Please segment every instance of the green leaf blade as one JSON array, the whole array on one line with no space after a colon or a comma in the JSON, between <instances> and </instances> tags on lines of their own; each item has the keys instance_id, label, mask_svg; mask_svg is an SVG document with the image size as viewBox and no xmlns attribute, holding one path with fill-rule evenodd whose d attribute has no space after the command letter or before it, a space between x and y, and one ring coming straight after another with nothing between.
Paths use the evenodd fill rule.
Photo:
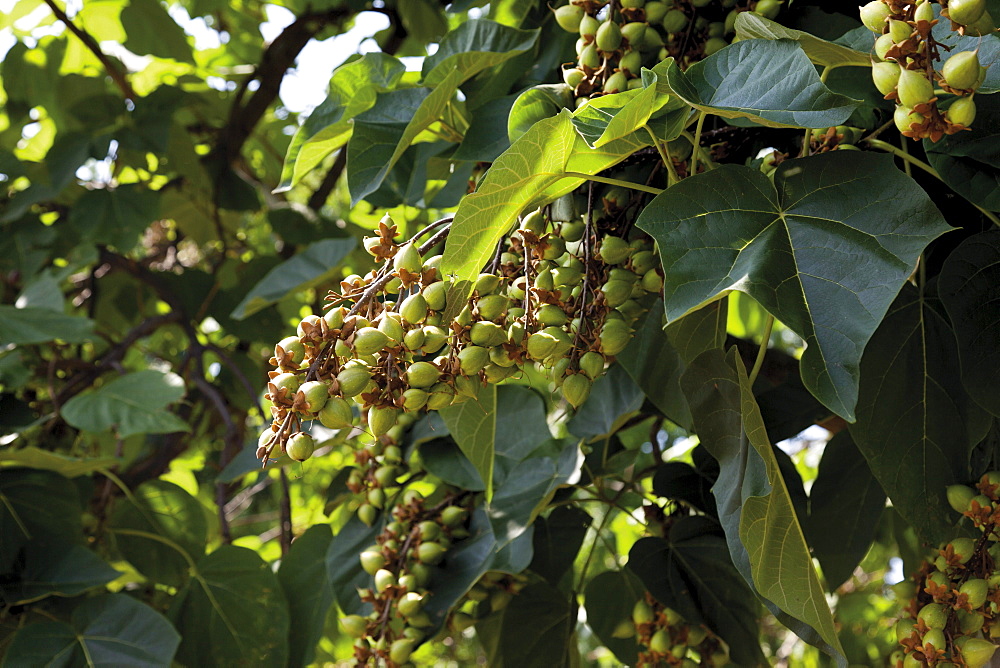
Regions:
<instances>
[{"instance_id":1,"label":"green leaf blade","mask_svg":"<svg viewBox=\"0 0 1000 668\"><path fill-rule=\"evenodd\" d=\"M818 65L829 67L850 66L871 67L871 57L867 52L863 53L848 47L819 38L806 32L788 28L753 12L742 12L737 16L735 26L737 35L741 40L750 39L765 39L770 40L789 39L798 42L811 61Z\"/></svg>"},{"instance_id":2,"label":"green leaf blade","mask_svg":"<svg viewBox=\"0 0 1000 668\"><path fill-rule=\"evenodd\" d=\"M62 340L68 343L77 343L92 340L94 336L93 332L94 322L86 318L66 315L51 310L47 308L33 307L18 308L10 305L0 305L0 348L11 344L20 345L28 345L57 340Z\"/></svg>"},{"instance_id":3,"label":"green leaf blade","mask_svg":"<svg viewBox=\"0 0 1000 668\"><path fill-rule=\"evenodd\" d=\"M458 70L463 82L486 69L502 63L533 48L539 38L540 30L521 30L486 19L472 19L466 21L450 32L442 39L436 52L424 60L422 71L424 75L423 85L430 87L437 86L449 76L452 69Z\"/></svg>"},{"instance_id":4,"label":"green leaf blade","mask_svg":"<svg viewBox=\"0 0 1000 668\"><path fill-rule=\"evenodd\" d=\"M477 396L458 405L441 410L440 414L459 447L473 465L486 485L486 497L488 502L493 496L493 480L497 403L497 387L491 384L481 389Z\"/></svg>"},{"instance_id":5,"label":"green leaf blade","mask_svg":"<svg viewBox=\"0 0 1000 668\"><path fill-rule=\"evenodd\" d=\"M99 432L114 428L122 438L141 433L170 433L190 430L189 425L164 409L184 396L184 382L177 374L146 370L125 375L110 382L99 389L78 395L66 402L61 411L63 418L70 424L86 431Z\"/></svg>"}]
</instances>

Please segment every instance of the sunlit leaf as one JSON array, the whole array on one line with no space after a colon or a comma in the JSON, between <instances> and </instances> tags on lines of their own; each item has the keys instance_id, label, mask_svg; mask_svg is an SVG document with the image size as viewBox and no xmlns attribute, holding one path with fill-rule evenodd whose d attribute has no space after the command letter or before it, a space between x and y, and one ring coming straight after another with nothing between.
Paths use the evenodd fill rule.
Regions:
<instances>
[{"instance_id":1,"label":"sunlit leaf","mask_svg":"<svg viewBox=\"0 0 1000 668\"><path fill-rule=\"evenodd\" d=\"M769 40L790 39L798 42L805 53L813 63L823 66L848 66L871 67L871 57L868 52L861 52L845 46L819 38L806 32L785 27L754 12L742 12L737 15L735 26L737 35L740 39L765 39Z\"/></svg>"},{"instance_id":2,"label":"sunlit leaf","mask_svg":"<svg viewBox=\"0 0 1000 668\"><path fill-rule=\"evenodd\" d=\"M112 380L98 389L77 395L65 403L61 410L62 417L70 424L85 431L100 432L113 428L122 438L141 433L169 433L189 430L189 426L179 418L166 410L167 406L181 399L185 393L183 380L177 374L145 370L128 374Z\"/></svg>"}]
</instances>

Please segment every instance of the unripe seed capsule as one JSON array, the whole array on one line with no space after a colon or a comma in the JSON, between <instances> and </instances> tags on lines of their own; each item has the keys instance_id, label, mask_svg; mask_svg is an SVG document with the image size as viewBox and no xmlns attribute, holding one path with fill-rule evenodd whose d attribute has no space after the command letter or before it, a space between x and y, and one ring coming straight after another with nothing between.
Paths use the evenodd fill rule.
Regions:
<instances>
[{"instance_id":1,"label":"unripe seed capsule","mask_svg":"<svg viewBox=\"0 0 1000 668\"><path fill-rule=\"evenodd\" d=\"M464 507L457 506L449 506L441 511L440 519L442 524L450 528L454 528L465 522L468 514Z\"/></svg>"},{"instance_id":2,"label":"unripe seed capsule","mask_svg":"<svg viewBox=\"0 0 1000 668\"><path fill-rule=\"evenodd\" d=\"M279 341L275 348L275 358L281 361L283 356L279 354L278 347L291 359L288 360L293 368L297 367L303 361L305 352L304 346L297 336L290 336Z\"/></svg>"},{"instance_id":3,"label":"unripe seed capsule","mask_svg":"<svg viewBox=\"0 0 1000 668\"><path fill-rule=\"evenodd\" d=\"M912 28L904 21L893 19L889 19L889 33L894 43L900 43L908 39L912 33Z\"/></svg>"},{"instance_id":4,"label":"unripe seed capsule","mask_svg":"<svg viewBox=\"0 0 1000 668\"><path fill-rule=\"evenodd\" d=\"M894 112L894 121L897 128L900 132L905 132L910 131L912 125L918 125L924 122L924 116L905 106L897 106Z\"/></svg>"},{"instance_id":5,"label":"unripe seed capsule","mask_svg":"<svg viewBox=\"0 0 1000 668\"><path fill-rule=\"evenodd\" d=\"M389 337L383 332L373 327L364 327L355 333L354 344L354 350L357 355L368 355L373 354L383 349L389 342Z\"/></svg>"},{"instance_id":6,"label":"unripe seed capsule","mask_svg":"<svg viewBox=\"0 0 1000 668\"><path fill-rule=\"evenodd\" d=\"M873 32L881 34L883 30L885 22L892 14L888 6L880 0L872 0L860 8L860 17L863 24Z\"/></svg>"},{"instance_id":7,"label":"unripe seed capsule","mask_svg":"<svg viewBox=\"0 0 1000 668\"><path fill-rule=\"evenodd\" d=\"M922 21L930 22L934 20L934 16L933 3L928 0L917 4L914 14L914 21L918 23Z\"/></svg>"},{"instance_id":8,"label":"unripe seed capsule","mask_svg":"<svg viewBox=\"0 0 1000 668\"><path fill-rule=\"evenodd\" d=\"M976 116L976 106L971 96L957 99L945 112L945 116L949 122L966 126L971 126Z\"/></svg>"},{"instance_id":9,"label":"unripe seed capsule","mask_svg":"<svg viewBox=\"0 0 1000 668\"><path fill-rule=\"evenodd\" d=\"M444 557L446 550L442 545L436 542L423 542L418 547L416 551L417 559L422 563L430 565L434 565L440 562Z\"/></svg>"},{"instance_id":10,"label":"unripe seed capsule","mask_svg":"<svg viewBox=\"0 0 1000 668\"><path fill-rule=\"evenodd\" d=\"M609 53L616 51L620 47L622 40L622 34L621 29L617 23L611 20L608 20L603 22L596 32L595 42L598 50Z\"/></svg>"},{"instance_id":11,"label":"unripe seed capsule","mask_svg":"<svg viewBox=\"0 0 1000 668\"><path fill-rule=\"evenodd\" d=\"M895 46L895 42L893 42L891 35L886 34L878 37L876 40L874 49L876 55L879 59L884 61L889 50Z\"/></svg>"},{"instance_id":12,"label":"unripe seed capsule","mask_svg":"<svg viewBox=\"0 0 1000 668\"><path fill-rule=\"evenodd\" d=\"M941 72L949 86L956 89L968 90L974 87L979 77L980 65L976 51L963 51L953 55L944 63Z\"/></svg>"},{"instance_id":13,"label":"unripe seed capsule","mask_svg":"<svg viewBox=\"0 0 1000 668\"><path fill-rule=\"evenodd\" d=\"M585 14L584 10L578 6L570 4L559 7L554 10L555 20L564 31L571 32L578 32L580 25Z\"/></svg>"},{"instance_id":14,"label":"unripe seed capsule","mask_svg":"<svg viewBox=\"0 0 1000 668\"><path fill-rule=\"evenodd\" d=\"M934 95L933 86L924 73L915 70L901 69L897 89L900 103L904 106L911 108L928 102Z\"/></svg>"},{"instance_id":15,"label":"unripe seed capsule","mask_svg":"<svg viewBox=\"0 0 1000 668\"><path fill-rule=\"evenodd\" d=\"M292 459L296 461L304 461L313 455L315 448L315 441L308 433L300 432L291 436L286 444L286 453Z\"/></svg>"},{"instance_id":16,"label":"unripe seed capsule","mask_svg":"<svg viewBox=\"0 0 1000 668\"><path fill-rule=\"evenodd\" d=\"M593 382L583 373L571 375L565 378L562 387L563 394L567 401L576 409L585 402L589 394Z\"/></svg>"},{"instance_id":17,"label":"unripe seed capsule","mask_svg":"<svg viewBox=\"0 0 1000 668\"><path fill-rule=\"evenodd\" d=\"M610 76L604 84L603 89L604 93L615 93L627 90L628 86L628 81L625 75L621 72L616 72Z\"/></svg>"},{"instance_id":18,"label":"unripe seed capsule","mask_svg":"<svg viewBox=\"0 0 1000 668\"><path fill-rule=\"evenodd\" d=\"M662 21L662 26L668 34L673 34L681 32L687 26L688 20L687 16L683 11L676 9L671 9L664 17Z\"/></svg>"},{"instance_id":19,"label":"unripe seed capsule","mask_svg":"<svg viewBox=\"0 0 1000 668\"><path fill-rule=\"evenodd\" d=\"M442 281L425 286L422 290L422 293L430 310L437 311L442 311L446 306L447 292L450 284Z\"/></svg>"},{"instance_id":20,"label":"unripe seed capsule","mask_svg":"<svg viewBox=\"0 0 1000 668\"><path fill-rule=\"evenodd\" d=\"M420 254L413 242L409 242L398 249L396 254L393 259L393 266L396 271L405 270L412 274L417 274L421 272L423 264Z\"/></svg>"},{"instance_id":21,"label":"unripe seed capsule","mask_svg":"<svg viewBox=\"0 0 1000 668\"><path fill-rule=\"evenodd\" d=\"M416 293L406 298L400 305L399 313L403 321L411 325L421 324L427 316L428 310L428 304L424 295L420 293Z\"/></svg>"},{"instance_id":22,"label":"unripe seed capsule","mask_svg":"<svg viewBox=\"0 0 1000 668\"><path fill-rule=\"evenodd\" d=\"M894 91L899 80L900 74L900 68L897 64L890 62L877 62L872 64L872 71L873 81L877 89L884 95L886 95Z\"/></svg>"},{"instance_id":23,"label":"unripe seed capsule","mask_svg":"<svg viewBox=\"0 0 1000 668\"><path fill-rule=\"evenodd\" d=\"M427 388L437 383L440 377L440 371L435 365L421 360L410 365L406 372L407 381L410 387L420 389Z\"/></svg>"},{"instance_id":24,"label":"unripe seed capsule","mask_svg":"<svg viewBox=\"0 0 1000 668\"><path fill-rule=\"evenodd\" d=\"M395 425L398 413L397 409L389 407L381 407L373 406L369 409L368 416L368 420L369 428L374 436L378 437L386 433Z\"/></svg>"},{"instance_id":25,"label":"unripe seed capsule","mask_svg":"<svg viewBox=\"0 0 1000 668\"><path fill-rule=\"evenodd\" d=\"M981 19L986 12L986 0L949 0L947 7L948 15L951 20L962 25L967 25L974 24Z\"/></svg>"},{"instance_id":26,"label":"unripe seed capsule","mask_svg":"<svg viewBox=\"0 0 1000 668\"><path fill-rule=\"evenodd\" d=\"M329 397L328 388L327 384L321 381L309 381L302 384L298 392L301 396L303 408L308 412L317 414L325 405Z\"/></svg>"},{"instance_id":27,"label":"unripe seed capsule","mask_svg":"<svg viewBox=\"0 0 1000 668\"><path fill-rule=\"evenodd\" d=\"M602 23L593 16L585 15L581 20L578 31L582 38L591 40L596 37L596 33Z\"/></svg>"},{"instance_id":28,"label":"unripe seed capsule","mask_svg":"<svg viewBox=\"0 0 1000 668\"><path fill-rule=\"evenodd\" d=\"M340 392L343 397L352 397L361 393L368 385L371 381L371 375L369 369L360 363L355 365L345 366L337 376Z\"/></svg>"}]
</instances>

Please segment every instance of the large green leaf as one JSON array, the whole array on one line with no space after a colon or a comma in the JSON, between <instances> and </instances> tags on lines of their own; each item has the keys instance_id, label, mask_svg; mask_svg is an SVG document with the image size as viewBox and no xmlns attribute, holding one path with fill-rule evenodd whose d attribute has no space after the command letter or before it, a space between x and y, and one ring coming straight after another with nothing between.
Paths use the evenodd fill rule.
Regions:
<instances>
[{"instance_id":1,"label":"large green leaf","mask_svg":"<svg viewBox=\"0 0 1000 668\"><path fill-rule=\"evenodd\" d=\"M747 39L728 46L683 71L675 63L670 66L666 74L667 83L673 92L686 102L702 111L728 118L745 118L770 127L824 128L844 123L859 104L856 100L834 93L821 82L815 68L798 43L792 40Z\"/></svg>"},{"instance_id":2,"label":"large green leaf","mask_svg":"<svg viewBox=\"0 0 1000 668\"><path fill-rule=\"evenodd\" d=\"M867 347L862 360L858 420L851 428L851 434L897 511L915 528L924 540L935 543L951 535L955 516L946 499L946 485L967 481L969 477L968 463L972 445L983 435L971 434L974 414L982 411L966 394L958 371L960 364L954 333L943 317L915 287L907 286L897 299Z\"/></svg>"},{"instance_id":3,"label":"large green leaf","mask_svg":"<svg viewBox=\"0 0 1000 668\"><path fill-rule=\"evenodd\" d=\"M68 479L54 472L24 468L4 468L0 477L0 535L4 536L0 544L0 573L9 573L13 570L20 551L29 541L38 540L47 543L68 543L79 542L83 533L81 520L82 506L77 489Z\"/></svg>"},{"instance_id":4,"label":"large green leaf","mask_svg":"<svg viewBox=\"0 0 1000 668\"><path fill-rule=\"evenodd\" d=\"M124 594L106 594L98 597L87 599L75 608L69 622L47 622L30 624L22 628L12 639L4 657L3 668L15 668L19 666L134 666L147 668L170 667L181 638L165 618L151 608Z\"/></svg>"},{"instance_id":5,"label":"large green leaf","mask_svg":"<svg viewBox=\"0 0 1000 668\"><path fill-rule=\"evenodd\" d=\"M592 387L589 397L567 424L568 430L573 436L590 441L600 438L606 438L618 431L641 407L644 395L642 389L632 381L623 365L619 364L610 367L606 373L597 379Z\"/></svg>"},{"instance_id":6,"label":"large green leaf","mask_svg":"<svg viewBox=\"0 0 1000 668\"><path fill-rule=\"evenodd\" d=\"M440 411L441 416L459 447L475 468L486 485L486 496L488 501L492 497L493 487L494 454L497 423L497 387L491 384L480 389L476 397L468 400L456 406L449 407Z\"/></svg>"},{"instance_id":7,"label":"large green leaf","mask_svg":"<svg viewBox=\"0 0 1000 668\"><path fill-rule=\"evenodd\" d=\"M116 458L83 458L71 457L63 454L40 449L34 445L19 449L5 449L0 452L0 467L7 466L21 466L52 471L64 476L71 478L116 466L120 461Z\"/></svg>"},{"instance_id":8,"label":"large green leaf","mask_svg":"<svg viewBox=\"0 0 1000 668\"><path fill-rule=\"evenodd\" d=\"M349 520L333 538L330 543L324 559L327 571L326 579L329 583L341 610L348 614L366 614L371 611L371 604L361 602L355 588L371 586L371 577L362 568L359 558L360 553L366 548L375 543L376 536L382 528L378 521L373 527L368 527L353 513Z\"/></svg>"},{"instance_id":9,"label":"large green leaf","mask_svg":"<svg viewBox=\"0 0 1000 668\"><path fill-rule=\"evenodd\" d=\"M307 666L313 661L316 646L322 636L327 614L334 600L334 590L328 579L325 557L333 537L329 524L315 524L294 540L288 553L282 560L277 576L289 605L290 622L289 653L288 665L292 667Z\"/></svg>"},{"instance_id":10,"label":"large green leaf","mask_svg":"<svg viewBox=\"0 0 1000 668\"><path fill-rule=\"evenodd\" d=\"M25 605L50 596L71 597L104 585L122 574L113 568L92 551L81 545L37 540L28 542L24 552L24 569L13 578L4 578L0 585L0 593L6 606Z\"/></svg>"},{"instance_id":11,"label":"large green leaf","mask_svg":"<svg viewBox=\"0 0 1000 668\"><path fill-rule=\"evenodd\" d=\"M434 88L448 77L453 69L459 71L463 82L490 67L497 65L532 48L538 39L539 30L521 30L484 19L472 19L461 24L442 39L436 52L424 59L422 70L424 76L422 84Z\"/></svg>"},{"instance_id":12,"label":"large green leaf","mask_svg":"<svg viewBox=\"0 0 1000 668\"><path fill-rule=\"evenodd\" d=\"M1000 124L1000 95L980 95L975 98L976 110L976 120L971 129L946 137L935 143L925 140L924 145L929 162L937 171L945 183L959 194L975 204L992 211L1000 211L1000 134L996 131ZM1000 42L996 37L988 41ZM997 66L989 70L1000 70Z\"/></svg>"},{"instance_id":13,"label":"large green leaf","mask_svg":"<svg viewBox=\"0 0 1000 668\"><path fill-rule=\"evenodd\" d=\"M151 433L168 433L191 430L186 423L165 409L168 405L181 399L184 395L184 382L177 374L146 370L124 375L109 382L98 389L77 395L65 403L61 410L62 417L71 425L87 431L100 432L113 428L120 437L125 438L134 434Z\"/></svg>"},{"instance_id":14,"label":"large green leaf","mask_svg":"<svg viewBox=\"0 0 1000 668\"><path fill-rule=\"evenodd\" d=\"M11 344L20 345L41 343L56 340L61 340L71 344L90 340L94 338L93 330L94 322L86 318L66 315L45 308L33 307L19 308L7 305L0 305L0 347L5 347Z\"/></svg>"},{"instance_id":15,"label":"large green leaf","mask_svg":"<svg viewBox=\"0 0 1000 668\"><path fill-rule=\"evenodd\" d=\"M356 240L352 238L319 240L272 269L254 285L231 314L232 319L242 320L290 295L317 285L328 280L339 272L340 262L356 247Z\"/></svg>"},{"instance_id":16,"label":"large green leaf","mask_svg":"<svg viewBox=\"0 0 1000 668\"><path fill-rule=\"evenodd\" d=\"M183 637L177 653L178 662L193 668L200 666L285 666L288 656L289 609L277 577L268 565L254 552L246 548L224 545L197 562L195 575L172 601L168 616Z\"/></svg>"},{"instance_id":17,"label":"large green leaf","mask_svg":"<svg viewBox=\"0 0 1000 668\"><path fill-rule=\"evenodd\" d=\"M745 369L736 349L732 348L727 356L717 350L706 351L690 365L681 380L694 416L695 429L704 447L720 462L720 475L713 489L733 564L779 620L805 640L834 655L845 666L835 626L790 497L751 391Z\"/></svg>"},{"instance_id":18,"label":"large green leaf","mask_svg":"<svg viewBox=\"0 0 1000 668\"><path fill-rule=\"evenodd\" d=\"M121 24L127 37L124 46L135 54L156 56L194 64L191 47L184 31L171 17L163 6L156 0L131 0L121 11Z\"/></svg>"},{"instance_id":19,"label":"large green leaf","mask_svg":"<svg viewBox=\"0 0 1000 668\"><path fill-rule=\"evenodd\" d=\"M805 32L785 27L754 12L742 12L737 16L735 26L737 35L741 40L750 39L765 39L770 40L789 39L798 42L809 59L817 65L829 67L850 66L871 67L871 57L868 52L863 52L825 40Z\"/></svg>"},{"instance_id":20,"label":"large green leaf","mask_svg":"<svg viewBox=\"0 0 1000 668\"><path fill-rule=\"evenodd\" d=\"M333 152L347 143L352 128L350 120L375 105L378 93L394 87L406 69L402 62L391 56L378 52L365 54L361 58L341 65L332 74L326 99L313 111L297 130L288 147L283 165L280 184L276 192L286 191Z\"/></svg>"},{"instance_id":21,"label":"large green leaf","mask_svg":"<svg viewBox=\"0 0 1000 668\"><path fill-rule=\"evenodd\" d=\"M622 621L631 621L634 605L645 596L645 586L629 569L619 571L607 571L600 574L587 583L584 593L585 606L587 613L587 623L604 645L625 665L635 665L639 648L634 638L618 638L613 635L616 628Z\"/></svg>"},{"instance_id":22,"label":"large green leaf","mask_svg":"<svg viewBox=\"0 0 1000 668\"><path fill-rule=\"evenodd\" d=\"M665 276L666 317L672 321L733 290L744 291L809 344L802 358L802 379L808 389L829 408L849 421L854 420L861 353L897 293L912 271L921 252L930 241L950 229L924 191L894 167L890 156L841 152L782 162L772 182L757 170L731 164L684 180L657 197L641 214L636 225L658 240Z\"/></svg>"},{"instance_id":23,"label":"large green leaf","mask_svg":"<svg viewBox=\"0 0 1000 668\"><path fill-rule=\"evenodd\" d=\"M885 508L886 496L847 430L837 434L825 447L816 478L810 492L809 514L804 526L805 532L822 567L828 586L831 591L847 580L864 557L875 538L879 520Z\"/></svg>"},{"instance_id":24,"label":"large green leaf","mask_svg":"<svg viewBox=\"0 0 1000 668\"><path fill-rule=\"evenodd\" d=\"M967 391L978 404L996 416L1000 414L1000 309L985 307L991 304L996 307L997 287L1000 283L1000 231L992 229L967 239L947 257L939 279L939 292L958 340L963 382Z\"/></svg>"},{"instance_id":25,"label":"large green leaf","mask_svg":"<svg viewBox=\"0 0 1000 668\"><path fill-rule=\"evenodd\" d=\"M178 587L185 583L190 574L190 564L201 558L205 552L208 530L204 509L200 502L176 484L163 480L150 480L135 489L131 497L119 500L111 521L112 529L123 529L159 536L159 541L134 533L121 533L116 536L116 544L123 557L150 580ZM163 539L171 541L174 548L164 548Z\"/></svg>"},{"instance_id":26,"label":"large green leaf","mask_svg":"<svg viewBox=\"0 0 1000 668\"><path fill-rule=\"evenodd\" d=\"M719 526L702 518L688 517L675 522L665 537L646 537L634 544L629 553L628 568L639 577L649 591L663 604L679 613L691 625L705 624L729 645L733 660L739 665L761 665L764 661L760 649L758 616L761 610L756 598L733 565L724 539L715 533Z\"/></svg>"},{"instance_id":27,"label":"large green leaf","mask_svg":"<svg viewBox=\"0 0 1000 668\"><path fill-rule=\"evenodd\" d=\"M456 213L449 235L441 267L444 274L455 274L459 280L471 280L477 275L494 252L498 242L507 232L531 200L551 184L564 169L574 145L575 133L568 114L561 114L535 124L495 161L476 191L463 199Z\"/></svg>"},{"instance_id":28,"label":"large green leaf","mask_svg":"<svg viewBox=\"0 0 1000 668\"><path fill-rule=\"evenodd\" d=\"M92 242L110 245L124 253L133 250L144 230L159 217L160 203L159 194L138 185L130 184L121 186L113 190L101 189L87 191L76 201L71 209L68 222L81 236Z\"/></svg>"},{"instance_id":29,"label":"large green leaf","mask_svg":"<svg viewBox=\"0 0 1000 668\"><path fill-rule=\"evenodd\" d=\"M536 123L556 115L564 108L573 108L574 98L572 89L567 84L542 84L529 88L516 97L511 107L506 121L508 138L510 143L517 141Z\"/></svg>"},{"instance_id":30,"label":"large green leaf","mask_svg":"<svg viewBox=\"0 0 1000 668\"><path fill-rule=\"evenodd\" d=\"M546 517L539 517L534 524L533 547L533 558L530 569L557 587L560 580L572 566L583 543L593 519L588 513L581 509L571 506L555 507Z\"/></svg>"},{"instance_id":31,"label":"large green leaf","mask_svg":"<svg viewBox=\"0 0 1000 668\"><path fill-rule=\"evenodd\" d=\"M545 582L538 582L525 587L504 609L477 624L477 633L480 637L487 657L487 663L492 668L516 668L526 666L545 666L549 668L569 668L576 664L572 657L576 650L574 632L577 621L576 604L574 600Z\"/></svg>"}]
</instances>

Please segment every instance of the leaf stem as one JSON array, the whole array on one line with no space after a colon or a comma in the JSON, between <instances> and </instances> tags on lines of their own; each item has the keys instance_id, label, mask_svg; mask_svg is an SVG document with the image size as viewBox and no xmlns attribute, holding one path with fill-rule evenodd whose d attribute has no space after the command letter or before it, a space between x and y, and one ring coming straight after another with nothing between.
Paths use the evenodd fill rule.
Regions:
<instances>
[{"instance_id":1,"label":"leaf stem","mask_svg":"<svg viewBox=\"0 0 1000 668\"><path fill-rule=\"evenodd\" d=\"M668 173L668 185L673 185L677 183L679 179L671 159L663 147L653 131L648 125L642 125L649 135L654 146L659 154Z\"/></svg>"},{"instance_id":2,"label":"leaf stem","mask_svg":"<svg viewBox=\"0 0 1000 668\"><path fill-rule=\"evenodd\" d=\"M663 190L658 188L616 179L587 174L579 172L568 171L561 174L569 178L578 178L610 185L614 185L626 188L645 192L656 195L662 194Z\"/></svg>"},{"instance_id":3,"label":"leaf stem","mask_svg":"<svg viewBox=\"0 0 1000 668\"><path fill-rule=\"evenodd\" d=\"M935 169L925 162L911 155L907 152L894 146L887 142L873 138L869 138L865 140L870 146L887 152L892 154L908 163L921 169L932 176L944 182L940 175ZM1000 217L988 210L966 199L987 218L996 225L1000 227Z\"/></svg>"},{"instance_id":4,"label":"leaf stem","mask_svg":"<svg viewBox=\"0 0 1000 668\"><path fill-rule=\"evenodd\" d=\"M692 143L693 148L690 166L689 175L695 175L697 172L697 163L701 147L700 145L703 126L707 113L703 111L700 111Z\"/></svg>"},{"instance_id":5,"label":"leaf stem","mask_svg":"<svg viewBox=\"0 0 1000 668\"><path fill-rule=\"evenodd\" d=\"M703 159L705 167L710 170L716 167L711 161L707 152L698 144L693 136L688 131L682 131L680 136L687 140L692 146L692 153L700 153ZM689 170L689 175L693 175L694 172ZM700 144L700 139L698 141Z\"/></svg>"},{"instance_id":6,"label":"leaf stem","mask_svg":"<svg viewBox=\"0 0 1000 668\"><path fill-rule=\"evenodd\" d=\"M749 376L748 386L752 387L762 367L765 356L771 335L775 319L773 315L769 314L767 320L756 360Z\"/></svg>"}]
</instances>

